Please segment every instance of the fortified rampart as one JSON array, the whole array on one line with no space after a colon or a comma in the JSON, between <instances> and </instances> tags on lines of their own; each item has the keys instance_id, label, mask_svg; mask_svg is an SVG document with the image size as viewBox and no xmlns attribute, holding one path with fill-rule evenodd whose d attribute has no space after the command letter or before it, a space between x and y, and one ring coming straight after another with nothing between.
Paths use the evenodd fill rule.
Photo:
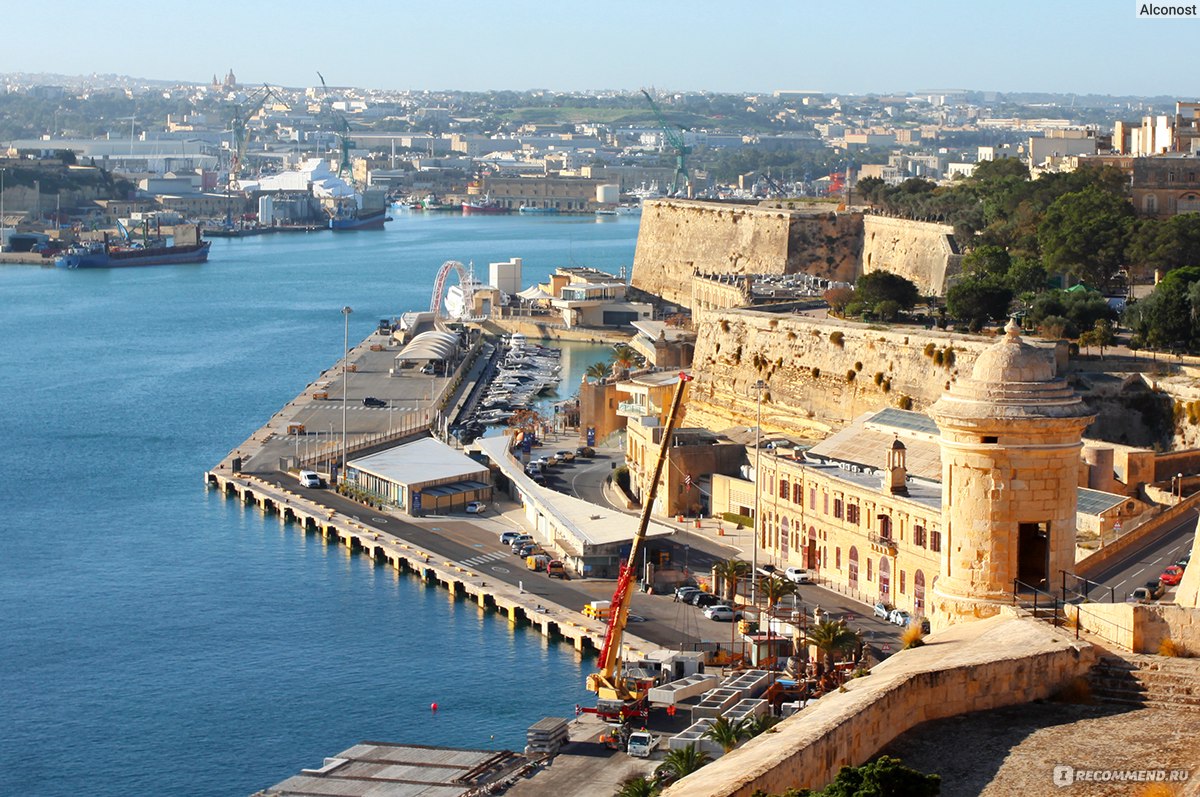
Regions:
<instances>
[{"instance_id":1,"label":"fortified rampart","mask_svg":"<svg viewBox=\"0 0 1200 797\"><path fill-rule=\"evenodd\" d=\"M789 209L670 199L645 202L634 260L632 286L682 306L692 307L692 278L694 274L781 274L804 273L850 282L858 275L862 242L862 214L810 208Z\"/></svg>"},{"instance_id":2,"label":"fortified rampart","mask_svg":"<svg viewBox=\"0 0 1200 797\"><path fill-rule=\"evenodd\" d=\"M756 380L765 380L762 411L763 427L805 436L840 427L864 412L889 406L924 411L962 373L969 374L977 355L993 342L993 338L912 328L886 329L838 320L758 310L731 309L700 313L694 363L695 379L688 406L688 423L714 429L755 424L757 401Z\"/></svg>"},{"instance_id":3,"label":"fortified rampart","mask_svg":"<svg viewBox=\"0 0 1200 797\"><path fill-rule=\"evenodd\" d=\"M960 271L962 256L957 252L953 237L953 228L948 225L915 221L869 214L863 217L861 273L888 271L907 278L917 285L923 295L943 295L949 278Z\"/></svg>"},{"instance_id":4,"label":"fortified rampart","mask_svg":"<svg viewBox=\"0 0 1200 797\"><path fill-rule=\"evenodd\" d=\"M951 226L811 207L795 208L737 205L725 203L670 199L645 202L634 261L632 285L671 302L694 309L732 306L747 289L741 277L753 274L805 274L848 282L870 271L887 270L911 279L924 294L943 294L949 280L961 267L961 255L956 251Z\"/></svg>"}]
</instances>

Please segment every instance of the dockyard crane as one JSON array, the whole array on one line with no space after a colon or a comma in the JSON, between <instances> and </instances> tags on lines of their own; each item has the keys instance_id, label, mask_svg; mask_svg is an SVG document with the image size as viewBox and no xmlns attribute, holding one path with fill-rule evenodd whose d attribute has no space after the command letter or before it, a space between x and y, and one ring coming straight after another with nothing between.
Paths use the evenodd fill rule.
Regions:
<instances>
[{"instance_id":1,"label":"dockyard crane","mask_svg":"<svg viewBox=\"0 0 1200 797\"><path fill-rule=\"evenodd\" d=\"M350 125L344 116L334 111L331 104L329 111L335 121L338 128L337 134L339 139L340 157L337 173L339 177L352 171L352 165L350 159L350 151L354 148L354 143L350 136ZM327 86L322 74L317 72L322 85L323 97L328 98Z\"/></svg>"},{"instance_id":2,"label":"dockyard crane","mask_svg":"<svg viewBox=\"0 0 1200 797\"><path fill-rule=\"evenodd\" d=\"M606 719L619 722L632 717L644 716L647 693L649 685L627 676L623 669L621 651L623 634L627 623L634 585L638 555L646 534L660 479L671 443L672 433L678 418L686 385L693 377L681 371L664 426L658 455L643 502L638 525L632 541L628 561L621 565L611 604L611 611L603 645L599 658L599 670L587 677L586 684L588 689L597 694L597 707L589 710Z\"/></svg>"},{"instance_id":3,"label":"dockyard crane","mask_svg":"<svg viewBox=\"0 0 1200 797\"><path fill-rule=\"evenodd\" d=\"M245 104L234 104L231 123L232 143L233 143L229 179L230 183L237 181L243 167L248 141L247 123L263 106L270 97L279 98L268 85L264 85L248 98Z\"/></svg>"},{"instance_id":4,"label":"dockyard crane","mask_svg":"<svg viewBox=\"0 0 1200 797\"><path fill-rule=\"evenodd\" d=\"M647 90L642 88L641 92L647 100L665 137L667 144L674 150L676 161L671 191L671 195L687 194L690 183L686 166L686 158L692 149L686 145L680 131L674 129L669 125L656 102Z\"/></svg>"}]
</instances>

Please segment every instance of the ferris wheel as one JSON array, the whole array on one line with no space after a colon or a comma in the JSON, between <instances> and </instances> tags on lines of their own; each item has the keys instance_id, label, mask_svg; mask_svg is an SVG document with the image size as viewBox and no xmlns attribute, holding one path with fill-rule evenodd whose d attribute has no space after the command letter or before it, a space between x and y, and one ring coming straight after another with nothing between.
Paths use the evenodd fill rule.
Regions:
<instances>
[{"instance_id":1,"label":"ferris wheel","mask_svg":"<svg viewBox=\"0 0 1200 797\"><path fill-rule=\"evenodd\" d=\"M473 277L473 271L460 262L451 260L443 263L436 276L429 309L436 319L456 321L478 321L483 319L475 317L474 294L479 282ZM452 271L457 277L458 285L446 285Z\"/></svg>"}]
</instances>

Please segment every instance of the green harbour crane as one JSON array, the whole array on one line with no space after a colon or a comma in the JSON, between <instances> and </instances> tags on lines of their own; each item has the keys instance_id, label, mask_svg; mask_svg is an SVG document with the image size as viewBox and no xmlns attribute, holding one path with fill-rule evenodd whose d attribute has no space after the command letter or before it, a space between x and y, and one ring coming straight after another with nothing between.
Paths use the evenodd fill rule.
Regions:
<instances>
[{"instance_id":1,"label":"green harbour crane","mask_svg":"<svg viewBox=\"0 0 1200 797\"><path fill-rule=\"evenodd\" d=\"M647 100L665 137L666 142L675 153L675 172L672 180L671 195L687 194L690 184L685 160L692 150L685 142L680 132L669 125L659 107L651 95L647 90L642 88L641 92Z\"/></svg>"},{"instance_id":2,"label":"green harbour crane","mask_svg":"<svg viewBox=\"0 0 1200 797\"><path fill-rule=\"evenodd\" d=\"M247 124L252 117L259 112L268 99L273 97L282 102L269 86L265 84L249 97L245 103L234 103L231 122L232 146L229 179L231 183L238 179L243 168L248 141Z\"/></svg>"},{"instance_id":3,"label":"green harbour crane","mask_svg":"<svg viewBox=\"0 0 1200 797\"><path fill-rule=\"evenodd\" d=\"M337 127L337 134L339 139L340 157L337 173L339 177L352 172L352 166L350 158L350 152L354 146L354 142L350 137L350 125L344 116L334 111L331 104L329 110L331 115L334 119ZM322 86L323 96L328 97L328 92L326 83L321 73L317 72Z\"/></svg>"}]
</instances>

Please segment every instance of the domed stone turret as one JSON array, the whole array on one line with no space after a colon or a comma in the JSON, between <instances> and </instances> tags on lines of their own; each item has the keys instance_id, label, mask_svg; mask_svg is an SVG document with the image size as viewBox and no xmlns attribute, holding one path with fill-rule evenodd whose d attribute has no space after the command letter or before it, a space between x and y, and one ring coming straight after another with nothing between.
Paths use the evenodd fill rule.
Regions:
<instances>
[{"instance_id":1,"label":"domed stone turret","mask_svg":"<svg viewBox=\"0 0 1200 797\"><path fill-rule=\"evenodd\" d=\"M1023 342L1015 323L1009 322L1005 337L978 357L970 379L961 380L928 411L941 431L943 478L942 512L945 530L938 582L935 587L931 622L938 628L957 621L994 615L1017 591L1049 590L1061 571L1074 568L1076 493L1082 432L1095 416L1064 380L1057 377L1052 352Z\"/></svg>"}]
</instances>

